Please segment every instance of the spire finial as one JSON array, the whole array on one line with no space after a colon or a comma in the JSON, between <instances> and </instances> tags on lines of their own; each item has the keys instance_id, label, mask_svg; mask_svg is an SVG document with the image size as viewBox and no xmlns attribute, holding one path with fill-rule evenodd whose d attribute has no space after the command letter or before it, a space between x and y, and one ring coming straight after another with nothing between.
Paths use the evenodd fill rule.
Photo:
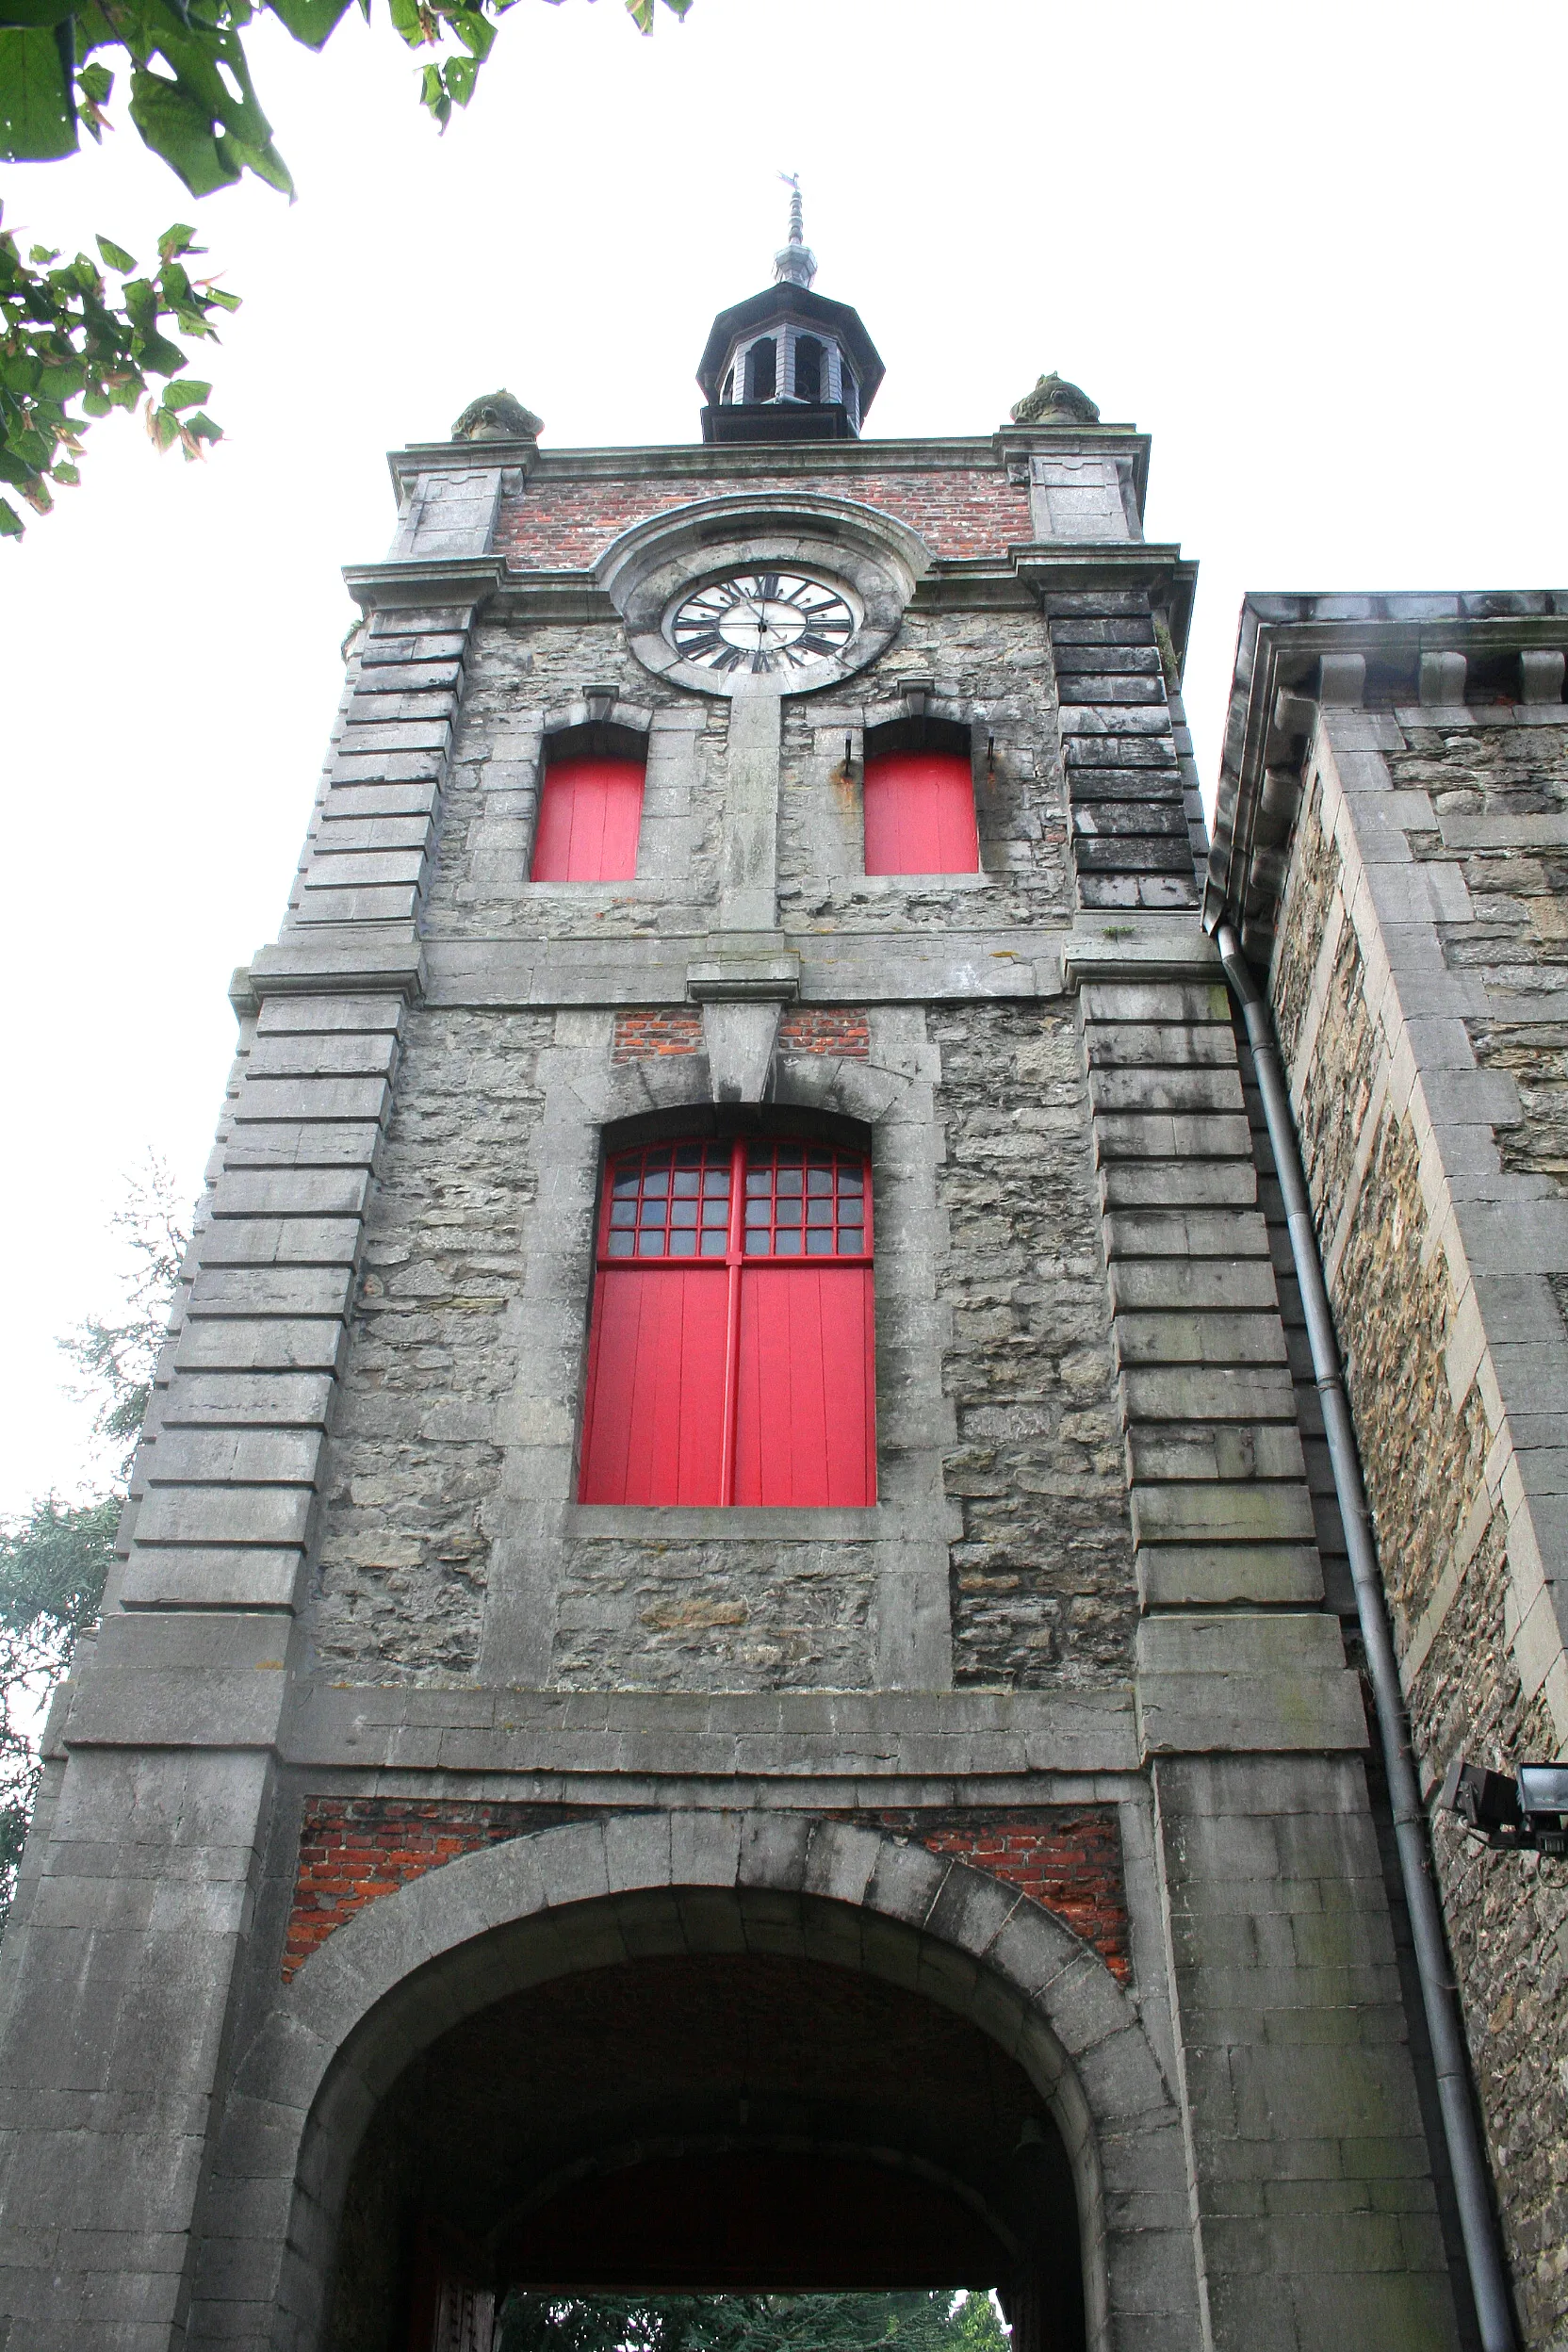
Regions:
<instances>
[{"instance_id":1,"label":"spire finial","mask_svg":"<svg viewBox=\"0 0 1568 2352\"><path fill-rule=\"evenodd\" d=\"M816 258L804 242L803 205L798 173L779 173L778 177L792 189L788 243L775 256L776 281L808 288L816 273Z\"/></svg>"}]
</instances>

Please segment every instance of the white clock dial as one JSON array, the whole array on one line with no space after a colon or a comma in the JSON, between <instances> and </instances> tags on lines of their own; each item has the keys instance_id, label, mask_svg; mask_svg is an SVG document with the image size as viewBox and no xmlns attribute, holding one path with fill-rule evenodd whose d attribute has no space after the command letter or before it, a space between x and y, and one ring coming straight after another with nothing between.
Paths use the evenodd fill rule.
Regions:
<instances>
[{"instance_id":1,"label":"white clock dial","mask_svg":"<svg viewBox=\"0 0 1568 2352\"><path fill-rule=\"evenodd\" d=\"M808 576L786 571L757 571L733 575L693 593L678 606L669 624L672 642L681 658L720 674L745 670L755 674L797 671L844 652L856 629L855 615L840 592Z\"/></svg>"}]
</instances>

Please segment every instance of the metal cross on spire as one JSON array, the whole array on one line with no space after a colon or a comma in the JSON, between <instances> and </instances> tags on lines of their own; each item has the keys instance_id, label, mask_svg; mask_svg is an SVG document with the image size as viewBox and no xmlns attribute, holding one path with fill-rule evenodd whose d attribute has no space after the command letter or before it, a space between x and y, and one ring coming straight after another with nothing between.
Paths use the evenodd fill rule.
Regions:
<instances>
[{"instance_id":1,"label":"metal cross on spire","mask_svg":"<svg viewBox=\"0 0 1568 2352\"><path fill-rule=\"evenodd\" d=\"M779 173L779 179L792 189L788 243L775 256L776 281L808 288L816 273L816 258L804 240L803 205L798 173Z\"/></svg>"}]
</instances>

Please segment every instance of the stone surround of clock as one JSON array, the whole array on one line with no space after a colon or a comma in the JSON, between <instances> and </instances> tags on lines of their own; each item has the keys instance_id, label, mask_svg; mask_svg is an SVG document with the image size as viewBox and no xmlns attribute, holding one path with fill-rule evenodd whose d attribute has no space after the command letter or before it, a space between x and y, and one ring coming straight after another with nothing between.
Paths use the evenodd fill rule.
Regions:
<instances>
[{"instance_id":1,"label":"stone surround of clock","mask_svg":"<svg viewBox=\"0 0 1568 2352\"><path fill-rule=\"evenodd\" d=\"M622 615L631 652L653 674L705 694L727 695L769 680L804 694L838 683L874 662L892 640L918 582L930 567L930 553L916 532L885 513L820 493L758 493L701 500L647 517L615 538L594 567L596 579ZM724 668L683 650L674 625L714 583L783 574L818 584L841 600L853 625L829 651L803 665L755 672L749 663Z\"/></svg>"}]
</instances>

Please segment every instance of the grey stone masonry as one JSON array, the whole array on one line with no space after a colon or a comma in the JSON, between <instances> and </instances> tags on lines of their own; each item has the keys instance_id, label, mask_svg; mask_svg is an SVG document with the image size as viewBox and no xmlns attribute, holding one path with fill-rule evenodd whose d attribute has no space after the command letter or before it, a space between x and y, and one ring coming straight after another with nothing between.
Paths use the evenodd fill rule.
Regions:
<instances>
[{"instance_id":1,"label":"grey stone masonry","mask_svg":"<svg viewBox=\"0 0 1568 2352\"><path fill-rule=\"evenodd\" d=\"M375 612L354 653L285 929L285 939L323 925L396 926L401 936L412 936L423 901L438 794L445 776L461 694L472 607Z\"/></svg>"},{"instance_id":2,"label":"grey stone masonry","mask_svg":"<svg viewBox=\"0 0 1568 2352\"><path fill-rule=\"evenodd\" d=\"M1199 894L1194 860L1195 783L1184 723L1180 754L1150 601L1142 591L1048 594L1045 604L1058 694L1058 725L1070 801L1079 902L1084 907L1165 909L1196 907Z\"/></svg>"},{"instance_id":3,"label":"grey stone masonry","mask_svg":"<svg viewBox=\"0 0 1568 2352\"><path fill-rule=\"evenodd\" d=\"M1081 995L1108 1263L1140 1592L1145 1610L1279 1605L1314 1609L1323 1592L1277 1287L1257 1184L1226 988L1198 965L1191 980L1083 979Z\"/></svg>"},{"instance_id":4,"label":"grey stone masonry","mask_svg":"<svg viewBox=\"0 0 1568 2352\"><path fill-rule=\"evenodd\" d=\"M1215 1756L1157 1759L1153 1772L1193 2205L1206 2295L1205 2343L1217 2352L1301 2352L1301 2347L1409 2347L1411 2352L1447 2352L1458 2344L1452 2295L1405 2030L1400 1986L1377 1843L1359 1757Z\"/></svg>"}]
</instances>

